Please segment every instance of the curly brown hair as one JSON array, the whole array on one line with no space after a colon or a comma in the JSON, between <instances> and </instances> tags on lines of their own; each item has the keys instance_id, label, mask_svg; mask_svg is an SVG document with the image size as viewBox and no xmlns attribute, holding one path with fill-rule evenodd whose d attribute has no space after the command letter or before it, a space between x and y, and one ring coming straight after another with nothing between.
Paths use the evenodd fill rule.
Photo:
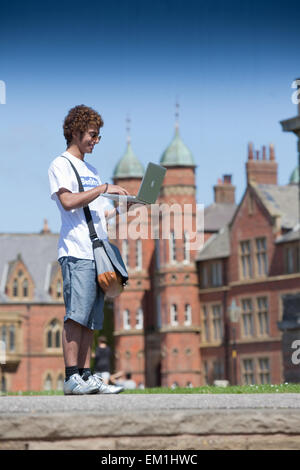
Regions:
<instances>
[{"instance_id":1,"label":"curly brown hair","mask_svg":"<svg viewBox=\"0 0 300 470\"><path fill-rule=\"evenodd\" d=\"M96 127L98 131L105 124L100 114L93 109L84 105L79 105L72 108L69 112L64 121L63 126L64 135L66 139L68 146L72 140L72 134L79 131L81 137L90 125L92 125Z\"/></svg>"}]
</instances>

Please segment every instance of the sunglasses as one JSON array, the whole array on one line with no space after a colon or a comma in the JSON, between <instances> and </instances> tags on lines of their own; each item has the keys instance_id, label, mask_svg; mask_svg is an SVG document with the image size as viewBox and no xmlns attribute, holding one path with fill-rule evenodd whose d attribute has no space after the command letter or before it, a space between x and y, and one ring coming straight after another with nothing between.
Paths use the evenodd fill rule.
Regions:
<instances>
[{"instance_id":1,"label":"sunglasses","mask_svg":"<svg viewBox=\"0 0 300 470\"><path fill-rule=\"evenodd\" d=\"M94 132L89 132L90 137L94 140L96 140L100 141L102 136Z\"/></svg>"}]
</instances>

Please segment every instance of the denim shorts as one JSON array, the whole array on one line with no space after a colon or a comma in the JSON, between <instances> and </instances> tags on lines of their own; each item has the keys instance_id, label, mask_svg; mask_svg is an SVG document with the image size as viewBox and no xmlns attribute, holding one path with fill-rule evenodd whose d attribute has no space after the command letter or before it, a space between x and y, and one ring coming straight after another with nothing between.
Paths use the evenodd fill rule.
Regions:
<instances>
[{"instance_id":1,"label":"denim shorts","mask_svg":"<svg viewBox=\"0 0 300 470\"><path fill-rule=\"evenodd\" d=\"M63 281L63 293L66 312L64 321L70 319L92 330L96 329L101 330L103 325L104 311L103 313L104 301L104 294L97 282L95 260L80 259L70 256L62 257L58 260L61 266Z\"/></svg>"}]
</instances>

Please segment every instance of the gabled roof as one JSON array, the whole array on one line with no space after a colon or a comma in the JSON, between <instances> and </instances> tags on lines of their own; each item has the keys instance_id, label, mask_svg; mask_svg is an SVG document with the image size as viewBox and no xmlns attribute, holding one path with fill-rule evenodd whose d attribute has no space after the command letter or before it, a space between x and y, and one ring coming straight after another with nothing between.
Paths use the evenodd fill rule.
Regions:
<instances>
[{"instance_id":1,"label":"gabled roof","mask_svg":"<svg viewBox=\"0 0 300 470\"><path fill-rule=\"evenodd\" d=\"M204 228L205 232L216 232L226 225L231 221L236 209L237 205L228 203L214 203L204 209Z\"/></svg>"},{"instance_id":2,"label":"gabled roof","mask_svg":"<svg viewBox=\"0 0 300 470\"><path fill-rule=\"evenodd\" d=\"M59 234L0 234L0 301L5 303L12 301L5 295L5 288L9 269L20 254L23 262L31 275L35 286L33 302L40 302L53 303L54 301L48 292L49 284L49 266L51 270L52 265L57 259L57 247Z\"/></svg>"},{"instance_id":3,"label":"gabled roof","mask_svg":"<svg viewBox=\"0 0 300 470\"><path fill-rule=\"evenodd\" d=\"M207 240L202 249L198 254L195 261L203 261L211 259L225 258L230 255L230 235L228 225L224 226L218 233L214 234Z\"/></svg>"},{"instance_id":4,"label":"gabled roof","mask_svg":"<svg viewBox=\"0 0 300 470\"><path fill-rule=\"evenodd\" d=\"M292 230L279 238L276 243L286 242L299 239L300 231L297 225L298 217L298 187L295 185L288 185L282 186L266 184L258 184L251 181L245 192L239 205L237 206L221 204L213 204L205 209L205 217L204 221L205 227L205 231L213 231L214 228L219 229L218 233L211 236L204 245L203 249L199 253L196 259L199 261L210 259L224 258L230 255L230 228L249 188L255 193L263 205L270 217L280 217L281 228L285 229Z\"/></svg>"},{"instance_id":5,"label":"gabled roof","mask_svg":"<svg viewBox=\"0 0 300 470\"><path fill-rule=\"evenodd\" d=\"M284 185L282 186L266 184L259 184L251 183L251 187L252 187L267 210L271 216L280 216L281 220L281 228L293 229L297 223L298 219L298 187L295 185Z\"/></svg>"}]
</instances>

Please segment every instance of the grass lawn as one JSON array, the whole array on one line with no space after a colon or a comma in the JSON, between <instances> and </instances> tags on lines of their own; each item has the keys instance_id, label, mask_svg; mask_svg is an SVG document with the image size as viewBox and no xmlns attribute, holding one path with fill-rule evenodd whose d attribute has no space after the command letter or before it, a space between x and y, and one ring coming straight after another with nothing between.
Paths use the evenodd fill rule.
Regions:
<instances>
[{"instance_id":1,"label":"grass lawn","mask_svg":"<svg viewBox=\"0 0 300 470\"><path fill-rule=\"evenodd\" d=\"M267 393L300 393L300 384L288 383L283 384L277 384L255 385L233 386L222 387L212 386L206 386L191 388L180 388L180 387L173 389L164 387L150 388L131 390L125 390L121 395L128 394L244 394ZM60 391L34 391L30 392L16 392L0 393L1 396L10 395L26 396L31 395L61 395L64 393Z\"/></svg>"}]
</instances>

